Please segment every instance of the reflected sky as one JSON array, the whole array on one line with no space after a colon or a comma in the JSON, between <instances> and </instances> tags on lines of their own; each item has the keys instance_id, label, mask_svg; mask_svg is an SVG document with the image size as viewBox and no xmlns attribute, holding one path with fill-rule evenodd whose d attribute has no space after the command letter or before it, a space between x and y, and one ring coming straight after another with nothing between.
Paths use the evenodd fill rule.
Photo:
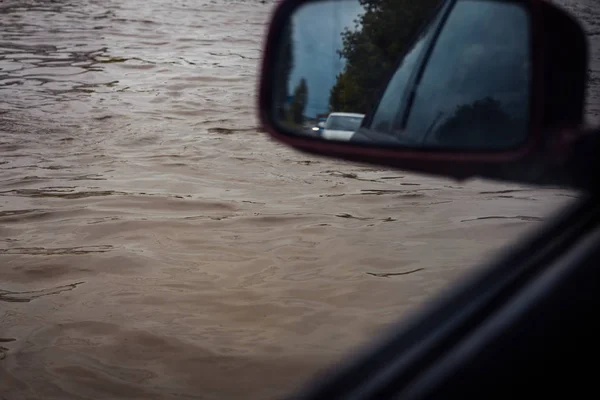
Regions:
<instances>
[{"instance_id":1,"label":"reflected sky","mask_svg":"<svg viewBox=\"0 0 600 400\"><path fill-rule=\"evenodd\" d=\"M342 48L342 33L346 27L353 29L357 18L364 10L357 0L327 0L325 1L315 1L300 8L293 17L293 35L292 40L294 44L293 56L294 62L289 85L290 94L303 77L307 80L308 90L308 102L305 113L308 117L328 111L330 89L334 85L337 74L343 70L345 63L336 52Z\"/></svg>"}]
</instances>

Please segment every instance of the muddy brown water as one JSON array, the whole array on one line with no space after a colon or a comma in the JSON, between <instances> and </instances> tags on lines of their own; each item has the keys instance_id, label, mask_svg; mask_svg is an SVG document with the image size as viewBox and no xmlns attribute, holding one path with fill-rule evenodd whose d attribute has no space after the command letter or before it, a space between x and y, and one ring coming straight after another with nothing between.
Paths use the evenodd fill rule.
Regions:
<instances>
[{"instance_id":1,"label":"muddy brown water","mask_svg":"<svg viewBox=\"0 0 600 400\"><path fill-rule=\"evenodd\" d=\"M413 310L485 258L536 227L576 195L571 192L477 181L457 182L306 156L274 143L258 132L254 109L257 68L265 25L274 2L231 0L167 1L113 0L7 1L0 3L0 394L2 399L275 399L384 332L387 326ZM595 1L563 1L586 25L597 62L600 8ZM598 64L592 64L588 115L593 122L598 114Z\"/></svg>"}]
</instances>

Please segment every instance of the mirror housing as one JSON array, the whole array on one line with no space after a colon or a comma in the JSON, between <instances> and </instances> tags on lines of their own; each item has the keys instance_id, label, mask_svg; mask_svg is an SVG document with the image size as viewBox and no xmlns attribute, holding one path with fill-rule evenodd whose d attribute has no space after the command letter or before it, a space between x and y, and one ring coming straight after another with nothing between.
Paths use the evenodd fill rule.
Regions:
<instances>
[{"instance_id":1,"label":"mirror housing","mask_svg":"<svg viewBox=\"0 0 600 400\"><path fill-rule=\"evenodd\" d=\"M389 144L383 141L374 143L329 141L320 136L305 135L281 123L276 116L276 93L283 33L289 28L295 13L305 5L321 3L326 0L283 0L276 9L272 17L264 50L259 92L259 118L267 133L280 142L307 153L387 167L460 179L479 177L522 183L581 186L569 163L573 161L575 144L592 134L582 129L588 56L587 39L579 24L563 10L543 0L507 0L503 2L523 5L529 15L531 38L530 51L531 82L529 95L530 119L525 139L518 146L509 149L425 148ZM460 0L443 0L436 13L452 7ZM343 4L345 0L337 0L337 4ZM372 116L368 112L365 122ZM502 2L502 0L480 0Z\"/></svg>"}]
</instances>

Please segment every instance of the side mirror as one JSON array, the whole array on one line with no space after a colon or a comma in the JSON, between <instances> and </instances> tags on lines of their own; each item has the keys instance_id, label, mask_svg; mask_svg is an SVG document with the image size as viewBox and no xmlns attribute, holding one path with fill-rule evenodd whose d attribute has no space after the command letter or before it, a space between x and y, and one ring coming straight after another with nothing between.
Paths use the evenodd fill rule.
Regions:
<instances>
[{"instance_id":1,"label":"side mirror","mask_svg":"<svg viewBox=\"0 0 600 400\"><path fill-rule=\"evenodd\" d=\"M318 125L319 128L324 128L325 126L325 122L319 122Z\"/></svg>"},{"instance_id":2,"label":"side mirror","mask_svg":"<svg viewBox=\"0 0 600 400\"><path fill-rule=\"evenodd\" d=\"M399 0L391 2L375 0L283 0L273 15L265 47L259 94L259 118L272 137L302 151L321 155L461 179L477 176L526 183L553 184L571 184L573 180L563 165L569 146L582 132L588 53L586 36L578 23L563 11L548 2L539 0ZM340 115L331 129L350 134L312 136L303 129L305 120L326 113Z\"/></svg>"}]
</instances>

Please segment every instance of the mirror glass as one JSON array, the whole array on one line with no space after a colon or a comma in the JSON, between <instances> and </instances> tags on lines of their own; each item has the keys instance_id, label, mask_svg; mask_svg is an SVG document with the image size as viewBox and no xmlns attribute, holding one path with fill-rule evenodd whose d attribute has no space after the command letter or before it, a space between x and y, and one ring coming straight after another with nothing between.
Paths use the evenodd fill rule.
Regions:
<instances>
[{"instance_id":1,"label":"mirror glass","mask_svg":"<svg viewBox=\"0 0 600 400\"><path fill-rule=\"evenodd\" d=\"M274 102L272 111L280 129L327 140L366 143L382 146L460 150L504 150L516 148L526 140L529 133L532 60L529 10L524 2L488 0L317 0L302 5L294 11L282 34L273 77Z\"/></svg>"}]
</instances>

